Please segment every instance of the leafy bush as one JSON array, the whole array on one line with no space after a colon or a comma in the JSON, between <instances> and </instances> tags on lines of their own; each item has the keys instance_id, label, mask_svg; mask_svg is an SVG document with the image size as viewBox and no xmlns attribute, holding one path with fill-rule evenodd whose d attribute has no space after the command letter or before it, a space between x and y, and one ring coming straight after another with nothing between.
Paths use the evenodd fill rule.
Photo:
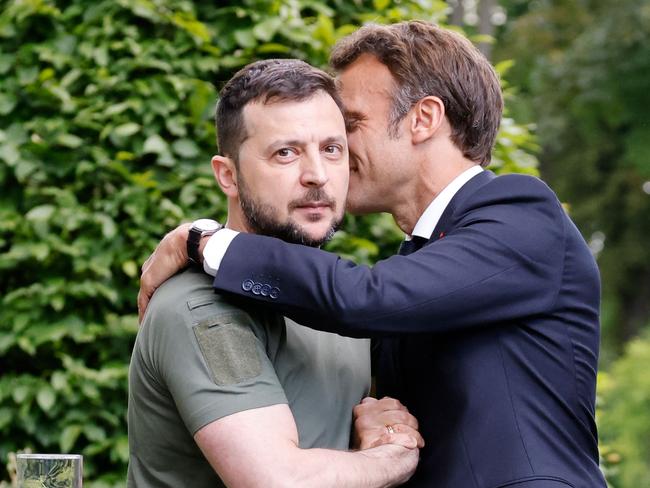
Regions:
<instances>
[{"instance_id":1,"label":"leafy bush","mask_svg":"<svg viewBox=\"0 0 650 488\"><path fill-rule=\"evenodd\" d=\"M208 162L214 151L215 137L211 116L218 88L237 69L252 60L267 57L297 57L322 65L333 42L367 20L389 22L416 17L437 21L444 14L444 2L376 0L372 2L290 0L284 1L193 2L186 0L15 0L3 3L0 15L0 272L2 299L0 316L0 459L7 459L9 453L28 448L38 452L77 452L85 455L85 477L89 487L122 486L128 457L126 419L128 361L137 327L135 303L139 266L164 233L179 222L200 216L224 217L225 204L213 181ZM393 252L401 236L389 216L349 218L347 228L330 247L366 263ZM517 161L531 140L527 129L506 121L497 152L497 164L510 171L518 169Z\"/></svg>"},{"instance_id":2,"label":"leafy bush","mask_svg":"<svg viewBox=\"0 0 650 488\"><path fill-rule=\"evenodd\" d=\"M571 205L571 215L596 250L603 283L603 362L607 363L620 354L626 341L637 335L650 318L650 249L647 245L650 234L650 203L648 183L650 179L650 127L647 110L650 105L650 10L647 0L594 0L584 1L566 0L526 2L507 0L502 3L527 12L508 24L508 33L502 44L502 55L518 59L508 78L521 90L519 110L537 123L541 154L541 171L562 198Z\"/></svg>"},{"instance_id":3,"label":"leafy bush","mask_svg":"<svg viewBox=\"0 0 650 488\"><path fill-rule=\"evenodd\" d=\"M615 361L608 373L601 373L599 377L599 410L598 415L603 463L608 479L614 488L636 488L650 485L650 415L650 376L647 369L650 364L650 329L646 331L642 336L629 342L622 357Z\"/></svg>"}]
</instances>

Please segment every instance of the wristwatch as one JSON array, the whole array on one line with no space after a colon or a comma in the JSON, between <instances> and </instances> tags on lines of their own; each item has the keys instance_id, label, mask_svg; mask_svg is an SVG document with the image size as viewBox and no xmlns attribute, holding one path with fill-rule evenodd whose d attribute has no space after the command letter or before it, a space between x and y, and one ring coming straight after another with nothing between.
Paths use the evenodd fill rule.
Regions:
<instances>
[{"instance_id":1,"label":"wristwatch","mask_svg":"<svg viewBox=\"0 0 650 488\"><path fill-rule=\"evenodd\" d=\"M202 237L207 236L211 236L224 226L217 221L210 219L199 219L193 222L189 230L187 241L187 251L189 260L199 265L201 261L199 254L199 244Z\"/></svg>"}]
</instances>

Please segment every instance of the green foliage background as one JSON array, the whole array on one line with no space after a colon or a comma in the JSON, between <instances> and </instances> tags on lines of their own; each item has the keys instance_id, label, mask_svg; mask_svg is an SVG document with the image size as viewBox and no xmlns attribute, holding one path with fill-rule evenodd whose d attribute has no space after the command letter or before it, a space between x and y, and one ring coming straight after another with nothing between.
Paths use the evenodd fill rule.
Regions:
<instances>
[{"instance_id":1,"label":"green foliage background","mask_svg":"<svg viewBox=\"0 0 650 488\"><path fill-rule=\"evenodd\" d=\"M601 451L603 464L609 483L616 488L636 488L650 485L650 376L647 369L650 364L650 329L646 329L641 335L628 343L623 354L608 371L599 374L599 407L597 418L600 427Z\"/></svg>"},{"instance_id":2,"label":"green foliage background","mask_svg":"<svg viewBox=\"0 0 650 488\"><path fill-rule=\"evenodd\" d=\"M496 58L518 60L506 77L518 89L511 106L518 120L536 122L541 173L568 205L571 215L596 250L603 283L601 373L599 377L598 418L603 463L610 485L616 488L636 488L650 486L650 252L647 244L650 234L650 124L648 117L650 102L650 4L645 0L535 0L502 0L510 18L496 42Z\"/></svg>"},{"instance_id":3,"label":"green foliage background","mask_svg":"<svg viewBox=\"0 0 650 488\"><path fill-rule=\"evenodd\" d=\"M537 122L542 175L570 206L571 214L587 238L604 243L598 259L603 279L603 324L605 361L609 362L622 351L626 341L638 334L650 318L650 250L646 244L650 235L650 196L642 187L650 178L650 123L647 116L650 103L650 4L645 0L573 0L524 2L520 0L509 0L512 12L523 10L511 21L499 45L499 56L518 59L508 78L519 90L521 95L513 106L520 119Z\"/></svg>"},{"instance_id":4,"label":"green foliage background","mask_svg":"<svg viewBox=\"0 0 650 488\"><path fill-rule=\"evenodd\" d=\"M0 348L0 459L5 460L10 452L27 448L44 452L77 452L85 455L85 480L89 487L123 486L128 455L125 418L127 367L137 326L135 300L139 267L161 236L180 221L208 215L223 219L225 207L207 164L216 147L212 116L218 89L241 65L265 57L297 57L324 67L332 43L367 21L387 23L416 17L444 23L446 3L434 0L250 0L227 2L203 2L184 0L0 0ZM371 262L394 252L401 237L389 215L349 218L329 248L361 262ZM528 128L505 115L492 166L499 172L519 171L537 174L536 146ZM602 412L603 420L628 413L610 397L623 397L628 388L639 386L620 379L629 372L624 365L611 374ZM577 104L575 110L580 113L579 99L559 91L552 98L558 106ZM625 430L612 427L607 446L616 444ZM505 86L508 106L520 107L511 87ZM637 364L641 355L632 349L622 360ZM524 86L514 66L512 86ZM607 142L592 135L583 145ZM620 469L610 462L613 476L623 479ZM616 446L608 454L631 456ZM569 57L563 66L567 73L576 61ZM497 66L504 74L512 63L505 61ZM622 108L619 127L629 123ZM577 169L571 181L583 181ZM630 373L630 382L643 379ZM572 194L561 197L572 204Z\"/></svg>"}]
</instances>

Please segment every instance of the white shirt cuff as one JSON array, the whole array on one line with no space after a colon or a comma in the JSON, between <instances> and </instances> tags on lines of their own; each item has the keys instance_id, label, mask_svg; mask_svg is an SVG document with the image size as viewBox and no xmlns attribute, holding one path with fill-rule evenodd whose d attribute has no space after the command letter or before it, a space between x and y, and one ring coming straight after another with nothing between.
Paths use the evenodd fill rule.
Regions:
<instances>
[{"instance_id":1,"label":"white shirt cuff","mask_svg":"<svg viewBox=\"0 0 650 488\"><path fill-rule=\"evenodd\" d=\"M222 260L231 242L240 233L229 228L223 228L218 231L209 238L203 250L203 268L206 273L214 277L216 275Z\"/></svg>"}]
</instances>

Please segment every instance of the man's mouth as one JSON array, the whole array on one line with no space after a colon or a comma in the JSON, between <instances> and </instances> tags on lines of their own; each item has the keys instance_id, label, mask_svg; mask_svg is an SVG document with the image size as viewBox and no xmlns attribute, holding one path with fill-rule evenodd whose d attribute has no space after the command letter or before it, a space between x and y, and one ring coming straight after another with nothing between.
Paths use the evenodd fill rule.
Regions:
<instances>
[{"instance_id":1,"label":"man's mouth","mask_svg":"<svg viewBox=\"0 0 650 488\"><path fill-rule=\"evenodd\" d=\"M333 211L336 209L336 201L332 198L321 188L312 188L301 198L295 200L289 204L289 209L296 209L311 212L320 212L329 209Z\"/></svg>"},{"instance_id":2,"label":"man's mouth","mask_svg":"<svg viewBox=\"0 0 650 488\"><path fill-rule=\"evenodd\" d=\"M303 202L294 206L297 208L304 209L310 210L308 209L318 210L322 209L331 208L332 206L329 202L321 201L316 201L312 202Z\"/></svg>"}]
</instances>

